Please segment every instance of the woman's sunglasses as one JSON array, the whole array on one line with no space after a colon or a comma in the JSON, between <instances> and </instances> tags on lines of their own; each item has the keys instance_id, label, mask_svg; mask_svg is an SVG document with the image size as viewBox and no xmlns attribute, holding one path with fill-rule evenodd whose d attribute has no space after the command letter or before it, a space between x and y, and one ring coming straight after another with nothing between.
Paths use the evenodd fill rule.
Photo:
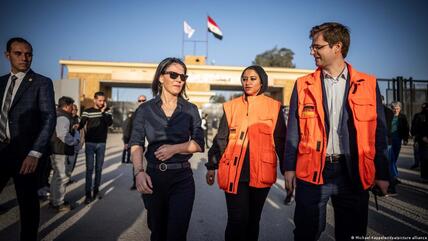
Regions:
<instances>
[{"instance_id":1,"label":"woman's sunglasses","mask_svg":"<svg viewBox=\"0 0 428 241\"><path fill-rule=\"evenodd\" d=\"M176 80L178 76L180 76L180 80L182 81L186 81L188 77L188 75L182 74L177 73L172 71L166 71L168 72L164 72L164 74L169 74L170 78L175 80L175 78Z\"/></svg>"}]
</instances>

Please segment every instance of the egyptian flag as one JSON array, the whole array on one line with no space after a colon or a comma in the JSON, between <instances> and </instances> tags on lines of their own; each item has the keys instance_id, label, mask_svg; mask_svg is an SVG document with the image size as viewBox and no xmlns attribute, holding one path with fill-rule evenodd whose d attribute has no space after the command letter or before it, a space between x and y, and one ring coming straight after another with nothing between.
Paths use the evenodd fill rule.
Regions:
<instances>
[{"instance_id":1,"label":"egyptian flag","mask_svg":"<svg viewBox=\"0 0 428 241\"><path fill-rule=\"evenodd\" d=\"M213 33L214 37L219 38L217 39L222 40L223 36L223 35L220 29L214 20L209 16L208 17L208 23L207 21L208 27L208 31Z\"/></svg>"}]
</instances>

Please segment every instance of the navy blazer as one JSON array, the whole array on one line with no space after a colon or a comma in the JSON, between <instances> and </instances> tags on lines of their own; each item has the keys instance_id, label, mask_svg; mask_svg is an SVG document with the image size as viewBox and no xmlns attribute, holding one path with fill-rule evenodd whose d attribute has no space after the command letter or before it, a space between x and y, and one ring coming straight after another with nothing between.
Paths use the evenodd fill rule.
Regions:
<instances>
[{"instance_id":1,"label":"navy blazer","mask_svg":"<svg viewBox=\"0 0 428 241\"><path fill-rule=\"evenodd\" d=\"M352 115L352 111L348 104L348 96L350 88L350 77L348 73L343 104L342 118L339 127L342 133L341 142L346 159L347 171L351 180L356 187L362 188L358 172L358 154L356 138L356 132L353 121ZM295 171L297 160L297 148L300 140L299 129L299 119L297 110L298 104L298 95L295 85L291 96L285 148L285 156L281 165L281 171ZM381 101L381 97L378 85L376 83L376 99L377 121L375 148L376 152L374 161L376 170L376 180L389 180L388 160L386 158L386 152L387 144L386 139L387 133L384 109ZM329 131L330 127L328 106L326 98L325 84L321 82L323 99L323 107L325 115L325 122L327 138L328 140ZM321 81L324 81L321 72Z\"/></svg>"},{"instance_id":2,"label":"navy blazer","mask_svg":"<svg viewBox=\"0 0 428 241\"><path fill-rule=\"evenodd\" d=\"M22 161L32 149L33 150L41 153L45 153L47 147L56 125L56 116L53 84L51 79L29 70L25 76L17 91L9 110L8 117L10 136L10 143L6 146L3 142L2 146L9 149L17 161ZM8 74L0 77L0 106L3 106L3 98L5 90L10 74Z\"/></svg>"}]
</instances>

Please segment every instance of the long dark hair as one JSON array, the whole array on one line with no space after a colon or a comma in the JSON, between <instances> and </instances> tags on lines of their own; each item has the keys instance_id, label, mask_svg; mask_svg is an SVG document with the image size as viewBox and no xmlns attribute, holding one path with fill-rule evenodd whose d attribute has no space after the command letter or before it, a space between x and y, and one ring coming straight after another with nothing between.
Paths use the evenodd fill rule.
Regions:
<instances>
[{"instance_id":1,"label":"long dark hair","mask_svg":"<svg viewBox=\"0 0 428 241\"><path fill-rule=\"evenodd\" d=\"M162 85L161 87L160 77L170 65L174 64L178 64L182 66L184 70L184 74L187 74L187 67L181 59L170 57L161 61L158 66L155 73L154 78L152 82L152 90L153 96L160 95L162 91ZM180 96L186 99L187 99L187 95L185 90L186 88L186 82L184 82L183 87L179 95Z\"/></svg>"},{"instance_id":2,"label":"long dark hair","mask_svg":"<svg viewBox=\"0 0 428 241\"><path fill-rule=\"evenodd\" d=\"M241 83L242 81L243 76L245 72L245 71L250 69L255 71L258 75L261 83L261 88L258 94L256 95L259 95L267 91L268 89L268 76L264 69L261 66L257 65L253 65L244 69L242 73L241 74ZM244 94L245 96L245 90L243 90Z\"/></svg>"}]
</instances>

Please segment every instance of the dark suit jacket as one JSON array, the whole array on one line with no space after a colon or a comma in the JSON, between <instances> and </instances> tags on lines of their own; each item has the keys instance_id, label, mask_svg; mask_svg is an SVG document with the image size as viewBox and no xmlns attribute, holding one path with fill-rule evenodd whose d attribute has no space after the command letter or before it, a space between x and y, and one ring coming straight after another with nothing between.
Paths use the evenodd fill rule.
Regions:
<instances>
[{"instance_id":1,"label":"dark suit jacket","mask_svg":"<svg viewBox=\"0 0 428 241\"><path fill-rule=\"evenodd\" d=\"M48 78L29 70L23 80L17 91L10 108L8 116L10 135L10 143L6 147L3 142L3 148L7 148L17 162L22 162L31 150L43 153L45 152L56 125L56 115L55 108L54 93L52 81ZM3 103L3 98L10 73L0 77L0 107Z\"/></svg>"}]
</instances>

